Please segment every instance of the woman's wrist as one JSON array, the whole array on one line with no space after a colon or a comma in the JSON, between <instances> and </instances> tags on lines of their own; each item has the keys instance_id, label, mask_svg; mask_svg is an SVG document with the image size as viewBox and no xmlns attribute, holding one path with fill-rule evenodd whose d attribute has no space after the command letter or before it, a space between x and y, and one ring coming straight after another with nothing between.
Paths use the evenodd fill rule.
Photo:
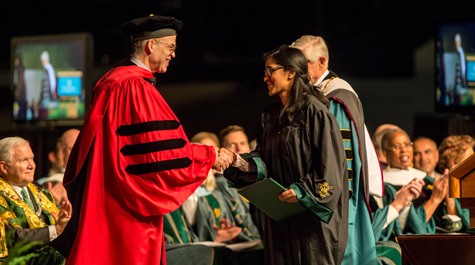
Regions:
<instances>
[{"instance_id":1,"label":"woman's wrist","mask_svg":"<svg viewBox=\"0 0 475 265\"><path fill-rule=\"evenodd\" d=\"M445 206L448 207L452 206L455 202L455 201L452 197L451 200L446 200L444 203Z\"/></svg>"}]
</instances>

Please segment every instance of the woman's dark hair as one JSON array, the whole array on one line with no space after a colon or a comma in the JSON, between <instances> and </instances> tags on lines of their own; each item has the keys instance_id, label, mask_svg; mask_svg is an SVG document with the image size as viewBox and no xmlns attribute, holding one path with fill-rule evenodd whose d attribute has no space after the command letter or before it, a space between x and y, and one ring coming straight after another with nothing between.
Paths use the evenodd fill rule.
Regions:
<instances>
[{"instance_id":1,"label":"woman's dark hair","mask_svg":"<svg viewBox=\"0 0 475 265\"><path fill-rule=\"evenodd\" d=\"M314 96L328 107L328 99L318 90L311 87L309 80L307 61L305 55L298 49L285 46L280 46L272 51L264 54L264 60L271 59L277 64L284 67L285 72L286 71L296 72L287 103L280 116L281 122L283 115L287 117L289 121L292 121L294 116L302 109L305 104L307 99L304 95L307 93Z\"/></svg>"}]
</instances>

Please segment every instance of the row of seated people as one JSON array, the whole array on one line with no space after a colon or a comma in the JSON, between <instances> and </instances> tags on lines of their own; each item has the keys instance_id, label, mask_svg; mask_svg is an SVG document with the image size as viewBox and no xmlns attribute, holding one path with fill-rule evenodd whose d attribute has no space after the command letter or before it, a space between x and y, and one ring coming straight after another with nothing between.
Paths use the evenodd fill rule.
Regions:
<instances>
[{"instance_id":1,"label":"row of seated people","mask_svg":"<svg viewBox=\"0 0 475 265\"><path fill-rule=\"evenodd\" d=\"M469 210L461 208L460 199L449 197L448 186L448 171L474 153L475 141L470 135L450 136L443 140L438 149L434 141L425 137L421 137L412 142L406 132L393 125L386 125L384 129L376 132L373 137L383 171L384 181L384 194L382 198L372 196L370 204L373 214L373 231L377 245L378 258L382 264L392 264L386 259L392 259L392 262L400 263L400 253L395 256L390 256L388 249L397 248L397 237L404 234L429 234L450 232L464 232L469 226ZM437 164L442 175L436 171Z\"/></svg>"},{"instance_id":2,"label":"row of seated people","mask_svg":"<svg viewBox=\"0 0 475 265\"><path fill-rule=\"evenodd\" d=\"M258 229L252 220L250 212L249 202L239 194L236 189L228 187L228 182L224 177L222 173L211 170L207 178L195 192L179 209L165 215L164 220L164 231L167 251L166 255L168 264L257 264L263 264L263 249ZM222 130L219 135L219 139L214 133L206 132L201 132L191 138L190 142L219 147L220 145L240 154L251 152L248 140L243 128L239 126L233 125Z\"/></svg>"},{"instance_id":3,"label":"row of seated people","mask_svg":"<svg viewBox=\"0 0 475 265\"><path fill-rule=\"evenodd\" d=\"M469 226L469 214L467 209L461 209L459 200L448 197L448 180L447 171L472 154L475 142L471 136L450 136L443 141L438 150L434 142L427 138L419 138L413 143L404 131L396 127L385 129L374 135L373 141L379 153L385 182L385 191L382 198L372 197L371 203L373 214L372 227L380 264L391 264L392 260L400 264L400 257L388 257L388 249L397 248L397 236L404 234L424 234L440 232L464 232ZM166 215L164 219L164 229L167 246L167 264L263 264L263 254L259 230L259 214L249 214L253 210L245 199L238 194L236 190L228 187L227 181L220 172L210 172L209 177L195 193L177 210ZM63 135L58 142L55 154L51 154L52 170L47 178L39 180L51 193L58 204L67 198L64 189L56 188L50 183L62 181L59 177L69 156L69 152L78 134L77 130L70 130ZM237 153L249 153L251 149L247 138L241 126L229 126L220 133L219 139L213 133L201 133L192 138L191 141L207 145L222 146ZM248 241L247 248L236 249L228 246ZM438 162L439 167L440 175L435 169Z\"/></svg>"},{"instance_id":4,"label":"row of seated people","mask_svg":"<svg viewBox=\"0 0 475 265\"><path fill-rule=\"evenodd\" d=\"M471 136L451 136L445 139L438 150L434 141L424 137L418 138L413 144L407 134L396 125L374 134L373 140L378 151L383 172L385 191L382 198L372 196L370 203L373 213L373 221L372 225L378 256L378 261L382 264L401 263L401 254L399 250L395 254L392 250L397 249L397 236L404 234L430 234L444 232L464 232L469 226L469 210L460 208L460 200L448 197L448 179L447 172L440 174L435 169L438 161L442 172L452 168L473 153L475 142ZM187 231L197 235L191 242L209 241L222 242L216 235L231 227L220 224L215 211L208 198L213 198L222 205L227 205L227 211L221 207L221 217L241 225L242 216L247 215L246 221L252 223L248 204L234 189L227 187L226 181L218 171L215 178L218 189L214 191L206 183L178 210L165 219L171 220L173 215L180 217L188 222L192 219ZM242 131L232 132L237 140L229 141L221 139L221 145L237 153L245 153L250 151L247 140L242 128L237 126ZM210 145L217 144L210 133L199 133L192 141ZM249 257L242 253L236 256L214 250L215 260L225 260L227 256L234 260L245 259ZM228 242L239 242L253 240L259 236L255 228L251 236L237 236ZM241 213L233 213L234 201L239 201L245 210ZM173 259L187 257L182 254L175 255L171 252L167 259L173 265ZM170 237L176 236L176 224L169 229L164 232ZM169 239L169 250L177 251L177 241ZM192 209L196 209L195 213L185 210L191 206L194 197L199 197ZM261 258L254 257L250 259L256 262ZM255 223L259 223L258 218L254 218Z\"/></svg>"}]
</instances>

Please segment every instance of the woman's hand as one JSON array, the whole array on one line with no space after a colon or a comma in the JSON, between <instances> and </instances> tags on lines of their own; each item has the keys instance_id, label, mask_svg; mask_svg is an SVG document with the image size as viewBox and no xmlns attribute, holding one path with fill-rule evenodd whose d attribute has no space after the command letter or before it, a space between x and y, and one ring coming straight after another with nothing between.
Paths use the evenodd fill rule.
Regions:
<instances>
[{"instance_id":1,"label":"woman's hand","mask_svg":"<svg viewBox=\"0 0 475 265\"><path fill-rule=\"evenodd\" d=\"M400 211L411 203L415 196L415 192L411 191L412 187L412 183L411 183L407 185L403 185L396 193L394 201L389 205L393 206L398 212Z\"/></svg>"},{"instance_id":2,"label":"woman's hand","mask_svg":"<svg viewBox=\"0 0 475 265\"><path fill-rule=\"evenodd\" d=\"M216 231L216 236L214 242L224 242L229 241L235 238L242 230L242 228L240 227L235 226L234 223L230 223L228 219L224 218L220 220L220 225L219 227L213 223L213 227Z\"/></svg>"},{"instance_id":3,"label":"woman's hand","mask_svg":"<svg viewBox=\"0 0 475 265\"><path fill-rule=\"evenodd\" d=\"M445 175L440 178L434 181L433 186L432 194L430 200L431 200L438 205L439 204L446 199L448 192L448 177Z\"/></svg>"},{"instance_id":4,"label":"woman's hand","mask_svg":"<svg viewBox=\"0 0 475 265\"><path fill-rule=\"evenodd\" d=\"M279 193L279 198L281 201L285 201L291 203L295 203L299 201L293 189L288 189L290 190L285 191L280 194Z\"/></svg>"}]
</instances>

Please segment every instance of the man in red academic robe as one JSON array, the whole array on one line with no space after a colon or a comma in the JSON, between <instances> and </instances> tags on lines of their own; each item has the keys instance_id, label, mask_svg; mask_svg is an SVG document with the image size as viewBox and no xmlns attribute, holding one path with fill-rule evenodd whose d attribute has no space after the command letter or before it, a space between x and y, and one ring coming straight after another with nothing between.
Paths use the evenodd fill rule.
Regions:
<instances>
[{"instance_id":1,"label":"man in red academic robe","mask_svg":"<svg viewBox=\"0 0 475 265\"><path fill-rule=\"evenodd\" d=\"M164 214L175 210L191 195L206 177L212 166L218 169L228 166L231 161L223 152L216 163L216 150L209 146L190 144L177 118L155 87L154 72L165 73L170 60L175 57L176 32L182 27L182 22L173 17L152 16L134 20L123 25L123 29L132 36L132 56L109 72L97 83L84 125L71 153L64 180L73 209L73 217L62 236L54 241L54 246L68 258L67 264L165 264L165 250L162 230Z\"/></svg>"}]
</instances>

